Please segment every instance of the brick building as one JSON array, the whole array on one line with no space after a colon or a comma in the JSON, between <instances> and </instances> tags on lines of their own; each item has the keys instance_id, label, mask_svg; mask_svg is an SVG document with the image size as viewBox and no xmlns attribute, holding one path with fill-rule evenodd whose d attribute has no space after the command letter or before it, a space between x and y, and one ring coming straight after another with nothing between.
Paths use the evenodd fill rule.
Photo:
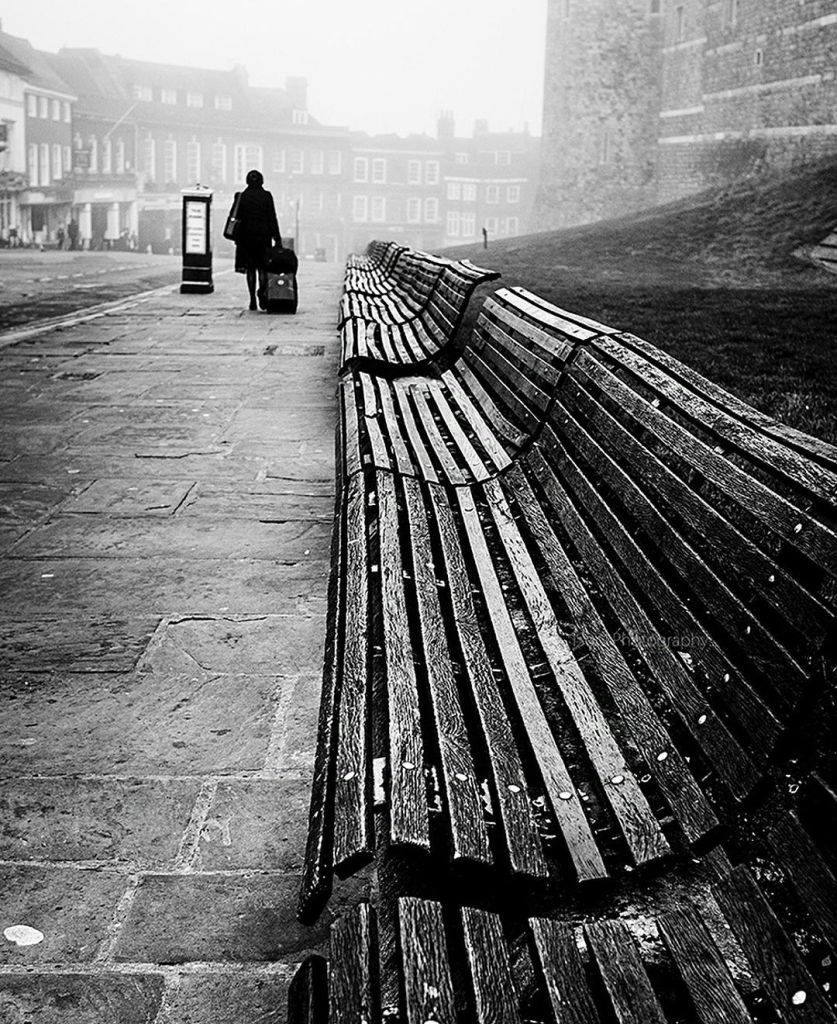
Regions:
<instances>
[{"instance_id":1,"label":"brick building","mask_svg":"<svg viewBox=\"0 0 837 1024\"><path fill-rule=\"evenodd\" d=\"M744 174L786 166L837 151L837 0L550 0L544 97L543 160L537 210L543 226L561 226L616 215L686 195Z\"/></svg>"}]
</instances>

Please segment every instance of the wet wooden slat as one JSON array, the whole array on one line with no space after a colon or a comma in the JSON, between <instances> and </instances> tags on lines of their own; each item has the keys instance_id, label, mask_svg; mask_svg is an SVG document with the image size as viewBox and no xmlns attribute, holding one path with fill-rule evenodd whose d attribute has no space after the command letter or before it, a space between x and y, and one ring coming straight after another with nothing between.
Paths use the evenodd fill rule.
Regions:
<instances>
[{"instance_id":1,"label":"wet wooden slat","mask_svg":"<svg viewBox=\"0 0 837 1024\"><path fill-rule=\"evenodd\" d=\"M606 870L573 782L569 774L535 689L489 553L472 496L460 488L456 493L459 510L480 580L481 587L517 709L542 776L548 800L555 814L579 882L606 877Z\"/></svg>"},{"instance_id":2,"label":"wet wooden slat","mask_svg":"<svg viewBox=\"0 0 837 1024\"><path fill-rule=\"evenodd\" d=\"M454 626L464 658L464 664L488 752L493 797L507 850L510 869L515 874L543 878L547 876L547 866L543 856L539 835L527 794L527 783L520 757L479 627L454 519L448 500L440 487L430 486L429 491L430 507L438 528L446 578L450 589Z\"/></svg>"},{"instance_id":3,"label":"wet wooden slat","mask_svg":"<svg viewBox=\"0 0 837 1024\"><path fill-rule=\"evenodd\" d=\"M398 899L399 938L404 982L404 995L406 1010L406 1024L426 1024L431 1020L441 1024L457 1024L453 985L441 903L408 897Z\"/></svg>"},{"instance_id":4,"label":"wet wooden slat","mask_svg":"<svg viewBox=\"0 0 837 1024\"><path fill-rule=\"evenodd\" d=\"M330 941L330 1007L329 1024L358 1024L362 1021L372 1022L379 1019L379 995L377 987L377 946L374 910L364 902L337 919L331 926Z\"/></svg>"},{"instance_id":5,"label":"wet wooden slat","mask_svg":"<svg viewBox=\"0 0 837 1024\"><path fill-rule=\"evenodd\" d=\"M458 421L448 401L447 395L441 387L431 387L427 393L428 397L433 403L440 414L451 437L454 441L473 478L478 481L487 480L490 474L484 461L477 452Z\"/></svg>"},{"instance_id":6,"label":"wet wooden slat","mask_svg":"<svg viewBox=\"0 0 837 1024\"><path fill-rule=\"evenodd\" d=\"M729 970L710 934L695 910L689 906L663 914L658 920L658 928L684 982L701 1024L752 1024L752 1018L740 994L736 988Z\"/></svg>"},{"instance_id":7,"label":"wet wooden slat","mask_svg":"<svg viewBox=\"0 0 837 1024\"><path fill-rule=\"evenodd\" d=\"M620 921L603 920L585 927L584 932L611 1003L615 1018L619 1024L667 1024L664 1012L649 980L635 943L627 929Z\"/></svg>"},{"instance_id":8,"label":"wet wooden slat","mask_svg":"<svg viewBox=\"0 0 837 1024\"><path fill-rule=\"evenodd\" d=\"M546 990L552 1015L552 1024L600 1024L600 1017L593 1001L572 927L562 922L546 919L532 919L528 922L533 964Z\"/></svg>"},{"instance_id":9,"label":"wet wooden slat","mask_svg":"<svg viewBox=\"0 0 837 1024\"><path fill-rule=\"evenodd\" d=\"M361 473L349 478L346 495L345 625L340 652L341 673L338 736L335 752L334 857L336 866L351 865L368 858L373 848L369 738L368 595L369 560L367 547L364 480Z\"/></svg>"},{"instance_id":10,"label":"wet wooden slat","mask_svg":"<svg viewBox=\"0 0 837 1024\"><path fill-rule=\"evenodd\" d=\"M393 844L415 846L426 850L430 847L422 736L419 728L420 712L416 678L403 585L398 513L394 483L389 473L379 473L376 478L378 491L380 564L389 727L388 731L390 794L390 833Z\"/></svg>"},{"instance_id":11,"label":"wet wooden slat","mask_svg":"<svg viewBox=\"0 0 837 1024\"><path fill-rule=\"evenodd\" d=\"M724 914L755 973L776 1008L790 1024L833 1024L837 1020L784 930L747 869L742 866L737 868L713 887L713 891Z\"/></svg>"},{"instance_id":12,"label":"wet wooden slat","mask_svg":"<svg viewBox=\"0 0 837 1024\"><path fill-rule=\"evenodd\" d=\"M318 955L311 955L302 962L290 984L288 995L288 1024L328 1024L329 1017L328 1004L328 965L326 960Z\"/></svg>"},{"instance_id":13,"label":"wet wooden slat","mask_svg":"<svg viewBox=\"0 0 837 1024\"><path fill-rule=\"evenodd\" d=\"M374 465L379 468L390 468L390 462L389 457L378 417L379 412L377 394L369 373L359 373L361 383L363 400L363 416L366 432L370 443Z\"/></svg>"},{"instance_id":14,"label":"wet wooden slat","mask_svg":"<svg viewBox=\"0 0 837 1024\"><path fill-rule=\"evenodd\" d=\"M428 385L417 385L411 389L410 394L428 439L430 449L440 463L442 472L446 480L455 485L461 485L466 483L466 476L453 457L444 440L430 410L427 399Z\"/></svg>"},{"instance_id":15,"label":"wet wooden slat","mask_svg":"<svg viewBox=\"0 0 837 1024\"><path fill-rule=\"evenodd\" d=\"M529 553L520 535L498 481L489 481L484 487L490 510L554 679L573 720L586 753L598 776L606 798L617 820L635 863L643 864L669 854L671 850L649 805L615 738L604 714L567 643L561 635L548 597Z\"/></svg>"},{"instance_id":16,"label":"wet wooden slat","mask_svg":"<svg viewBox=\"0 0 837 1024\"><path fill-rule=\"evenodd\" d=\"M477 1024L521 1024L517 997L506 945L499 917L494 914L471 908L463 908L461 914L466 952L474 993L475 1013Z\"/></svg>"},{"instance_id":17,"label":"wet wooden slat","mask_svg":"<svg viewBox=\"0 0 837 1024\"><path fill-rule=\"evenodd\" d=\"M698 841L719 824L717 818L663 725L609 633L568 557L548 523L527 479L516 465L508 478L555 587L560 591L576 625L576 636L583 640L592 656L599 673L622 717L624 726L632 735L690 841ZM552 498L567 499L559 492L557 483L550 493ZM569 515L567 501L557 503L564 516Z\"/></svg>"},{"instance_id":18,"label":"wet wooden slat","mask_svg":"<svg viewBox=\"0 0 837 1024\"><path fill-rule=\"evenodd\" d=\"M403 475L412 475L415 471L415 467L403 435L400 423L396 415L391 385L388 381L378 378L378 384L380 401L387 433L392 446L396 469Z\"/></svg>"},{"instance_id":19,"label":"wet wooden slat","mask_svg":"<svg viewBox=\"0 0 837 1024\"><path fill-rule=\"evenodd\" d=\"M441 779L451 837L453 859L489 864L492 860L468 735L452 669L440 604L427 521L427 514L420 485L413 477L403 480L405 502L409 524L424 662L441 760Z\"/></svg>"},{"instance_id":20,"label":"wet wooden slat","mask_svg":"<svg viewBox=\"0 0 837 1024\"><path fill-rule=\"evenodd\" d=\"M393 384L394 391L410 445L411 452L419 466L423 479L438 483L438 476L431 460L423 439L420 434L413 412L410 400L411 382L398 381Z\"/></svg>"},{"instance_id":21,"label":"wet wooden slat","mask_svg":"<svg viewBox=\"0 0 837 1024\"><path fill-rule=\"evenodd\" d=\"M458 408L459 413L467 424L474 432L482 446L488 454L497 470L504 470L511 464L511 460L484 418L462 386L456 376L450 371L446 371L441 377Z\"/></svg>"}]
</instances>

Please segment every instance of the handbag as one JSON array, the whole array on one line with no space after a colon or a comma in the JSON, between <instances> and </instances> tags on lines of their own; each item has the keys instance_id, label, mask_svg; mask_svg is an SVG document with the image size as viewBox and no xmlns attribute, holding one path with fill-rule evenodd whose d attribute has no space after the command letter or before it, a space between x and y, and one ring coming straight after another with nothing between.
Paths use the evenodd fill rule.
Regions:
<instances>
[{"instance_id":1,"label":"handbag","mask_svg":"<svg viewBox=\"0 0 837 1024\"><path fill-rule=\"evenodd\" d=\"M267 251L265 261L267 272L274 274L296 274L298 267L298 259L294 250L289 248L284 248L280 246L272 246Z\"/></svg>"},{"instance_id":2,"label":"handbag","mask_svg":"<svg viewBox=\"0 0 837 1024\"><path fill-rule=\"evenodd\" d=\"M223 235L227 240L235 241L241 222L238 216L238 211L241 194L240 192L235 192L234 199L223 230Z\"/></svg>"}]
</instances>

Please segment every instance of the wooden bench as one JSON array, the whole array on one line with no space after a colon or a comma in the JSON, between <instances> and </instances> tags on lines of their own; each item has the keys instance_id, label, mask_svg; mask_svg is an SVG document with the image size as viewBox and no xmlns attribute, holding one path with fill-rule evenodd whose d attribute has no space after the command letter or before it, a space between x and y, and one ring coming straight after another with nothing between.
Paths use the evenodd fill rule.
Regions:
<instances>
[{"instance_id":1,"label":"wooden bench","mask_svg":"<svg viewBox=\"0 0 837 1024\"><path fill-rule=\"evenodd\" d=\"M385 291L394 287L392 272L401 254L406 251L406 247L390 241L378 241L370 243L365 254L350 254L347 259L344 280L344 292L368 292Z\"/></svg>"},{"instance_id":2,"label":"wooden bench","mask_svg":"<svg viewBox=\"0 0 837 1024\"><path fill-rule=\"evenodd\" d=\"M492 337L494 373L480 376L486 409L499 409L511 428L528 431L504 467L481 463L487 479L458 478L450 469L452 427L435 397L411 427L399 394L387 409L385 385L359 375L359 388L344 386L341 447L346 463L337 528L324 690L302 908L309 917L329 894L333 870L347 874L382 850L408 851L465 880L473 870L552 888L617 878L676 853L709 845L764 780L783 736L826 685L816 662L835 620L835 450L760 415L650 345L517 292L519 316L510 314L511 298L498 299L476 332ZM511 406L524 366L544 398ZM497 371L508 327L507 368ZM540 308L541 334L528 330ZM491 411L485 431L499 422Z\"/></svg>"},{"instance_id":3,"label":"wooden bench","mask_svg":"<svg viewBox=\"0 0 837 1024\"><path fill-rule=\"evenodd\" d=\"M440 358L453 341L473 292L479 285L497 278L500 274L477 267L468 261L450 261L419 252L408 250L399 254L393 267L381 283L368 284L361 290L346 290L341 300L339 322L341 331L342 367L368 367L378 372L411 373Z\"/></svg>"}]
</instances>

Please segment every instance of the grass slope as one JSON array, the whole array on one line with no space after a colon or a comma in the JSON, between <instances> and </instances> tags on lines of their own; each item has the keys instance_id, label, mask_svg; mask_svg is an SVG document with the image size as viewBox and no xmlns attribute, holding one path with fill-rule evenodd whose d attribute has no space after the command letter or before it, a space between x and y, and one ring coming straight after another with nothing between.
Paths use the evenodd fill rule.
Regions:
<instances>
[{"instance_id":1,"label":"grass slope","mask_svg":"<svg viewBox=\"0 0 837 1024\"><path fill-rule=\"evenodd\" d=\"M501 271L503 286L521 285L564 307L644 337L758 408L799 429L837 444L837 277L793 254L824 239L837 221L837 160L829 160L800 171L750 180L635 215L592 225L492 242L487 253L479 245L446 249L445 256L463 256ZM468 322L475 317L479 305L474 302Z\"/></svg>"}]
</instances>

